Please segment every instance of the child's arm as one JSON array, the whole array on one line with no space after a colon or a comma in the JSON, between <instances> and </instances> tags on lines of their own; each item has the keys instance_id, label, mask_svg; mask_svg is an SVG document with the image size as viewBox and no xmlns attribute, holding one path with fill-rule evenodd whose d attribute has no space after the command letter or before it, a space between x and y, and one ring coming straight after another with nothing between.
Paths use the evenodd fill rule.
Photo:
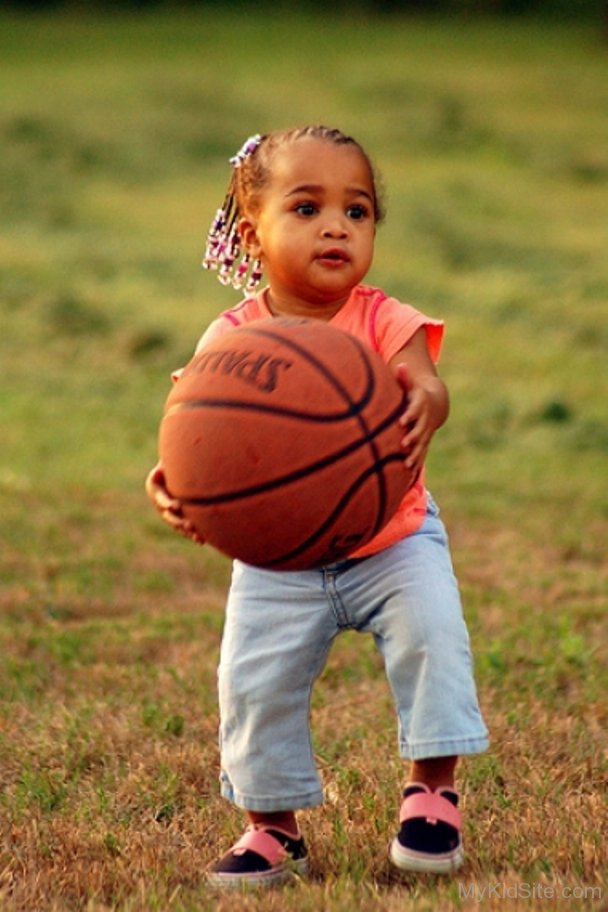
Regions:
<instances>
[{"instance_id":1,"label":"child's arm","mask_svg":"<svg viewBox=\"0 0 608 912\"><path fill-rule=\"evenodd\" d=\"M406 465L419 472L424 463L433 434L446 421L449 411L449 398L447 387L439 377L429 354L426 342L426 331L421 327L409 341L392 359L389 365L396 370L397 378L407 395L408 399L406 408L399 422L406 430L402 441L402 445L406 454Z\"/></svg>"},{"instance_id":2,"label":"child's arm","mask_svg":"<svg viewBox=\"0 0 608 912\"><path fill-rule=\"evenodd\" d=\"M183 514L181 502L170 494L167 488L166 481L162 464L158 463L148 474L145 484L146 493L161 516L174 530L189 538L199 544L204 544L204 540Z\"/></svg>"}]
</instances>

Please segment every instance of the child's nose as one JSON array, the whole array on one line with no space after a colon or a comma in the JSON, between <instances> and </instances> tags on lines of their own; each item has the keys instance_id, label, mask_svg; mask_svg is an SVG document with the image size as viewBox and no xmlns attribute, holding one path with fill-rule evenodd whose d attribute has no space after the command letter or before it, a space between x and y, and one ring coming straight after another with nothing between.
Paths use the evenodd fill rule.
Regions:
<instances>
[{"instance_id":1,"label":"child's nose","mask_svg":"<svg viewBox=\"0 0 608 912\"><path fill-rule=\"evenodd\" d=\"M343 238L346 237L348 233L347 226L344 220L340 217L336 217L328 220L325 224L323 230L323 237Z\"/></svg>"}]
</instances>

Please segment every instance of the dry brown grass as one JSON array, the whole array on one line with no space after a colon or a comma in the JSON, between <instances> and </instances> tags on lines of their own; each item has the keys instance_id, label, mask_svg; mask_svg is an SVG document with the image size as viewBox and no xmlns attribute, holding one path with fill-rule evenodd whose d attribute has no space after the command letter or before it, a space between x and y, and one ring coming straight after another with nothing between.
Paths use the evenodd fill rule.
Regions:
<instances>
[{"instance_id":1,"label":"dry brown grass","mask_svg":"<svg viewBox=\"0 0 608 912\"><path fill-rule=\"evenodd\" d=\"M312 720L326 790L326 805L302 816L311 851L311 881L271 894L222 897L204 887L203 868L238 834L242 819L219 798L214 681L224 587L187 583L192 555L188 549L154 557L154 569L180 575L186 597L168 614L166 594L149 593L145 615L129 595L109 613L97 604L75 606L63 620L37 618L4 644L5 656L45 668L41 681L30 667L30 694L1 717L2 843L0 850L1 909L12 912L85 910L89 912L212 909L360 909L381 910L480 907L468 891L491 889L481 908L498 909L506 902L495 891L537 890L536 898L519 898L526 910L547 907L538 891L602 886L606 872L605 833L606 767L602 756L605 703L590 674L605 662L605 642L595 639L597 604L579 626L597 652L597 663L582 666L581 654L551 661L534 654L544 641L536 622L517 615L518 603L508 591L524 575L527 582L526 602L535 602L542 613L561 602L577 618L582 578L594 589L605 582L605 568L588 567L579 557L545 588L541 571L547 559L547 543L526 544L526 573L522 574L518 551L503 533L470 528L454 530L464 590L488 609L472 613L483 705L494 741L490 753L463 763L459 774L466 815L467 865L453 881L430 878L402 878L390 870L385 853L395 821L403 772L397 756L391 703L380 664L367 639L348 634L339 641L315 696ZM80 659L51 646L71 632L87 643ZM516 634L515 653L496 654L508 628ZM603 908L588 895L586 908Z\"/></svg>"}]
</instances>

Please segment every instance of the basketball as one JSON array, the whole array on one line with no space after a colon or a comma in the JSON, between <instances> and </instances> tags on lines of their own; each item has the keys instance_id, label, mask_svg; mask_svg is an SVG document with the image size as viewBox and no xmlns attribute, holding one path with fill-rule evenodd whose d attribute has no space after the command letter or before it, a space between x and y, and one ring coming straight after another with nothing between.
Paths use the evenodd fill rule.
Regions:
<instances>
[{"instance_id":1,"label":"basketball","mask_svg":"<svg viewBox=\"0 0 608 912\"><path fill-rule=\"evenodd\" d=\"M398 419L404 408L404 393L382 358L354 337L322 321L282 317L256 321L230 331L199 352L185 368L168 396L159 432L159 450L169 492L183 503L183 512L207 542L229 556L257 566L278 570L306 569L338 561L368 542L390 519L414 479L404 463Z\"/></svg>"}]
</instances>

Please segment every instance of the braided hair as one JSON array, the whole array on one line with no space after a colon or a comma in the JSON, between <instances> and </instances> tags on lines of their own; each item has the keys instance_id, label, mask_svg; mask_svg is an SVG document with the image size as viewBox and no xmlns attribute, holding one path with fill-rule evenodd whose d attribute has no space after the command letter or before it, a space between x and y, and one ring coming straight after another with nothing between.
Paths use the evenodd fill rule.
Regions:
<instances>
[{"instance_id":1,"label":"braided hair","mask_svg":"<svg viewBox=\"0 0 608 912\"><path fill-rule=\"evenodd\" d=\"M356 140L338 129L320 125L310 125L302 127L276 131L263 135L251 136L230 160L233 169L227 192L222 206L217 212L209 230L203 264L204 268L217 270L220 282L238 289L244 286L247 293L253 293L262 278L262 267L259 259L252 260L249 254L243 250L238 230L238 220L243 215L257 215L261 204L261 194L270 179L274 157L279 150L301 139L312 138L342 146L351 146L357 149L369 167L372 183L375 222L380 222L384 217L384 210L378 187L379 181L369 156Z\"/></svg>"}]
</instances>

